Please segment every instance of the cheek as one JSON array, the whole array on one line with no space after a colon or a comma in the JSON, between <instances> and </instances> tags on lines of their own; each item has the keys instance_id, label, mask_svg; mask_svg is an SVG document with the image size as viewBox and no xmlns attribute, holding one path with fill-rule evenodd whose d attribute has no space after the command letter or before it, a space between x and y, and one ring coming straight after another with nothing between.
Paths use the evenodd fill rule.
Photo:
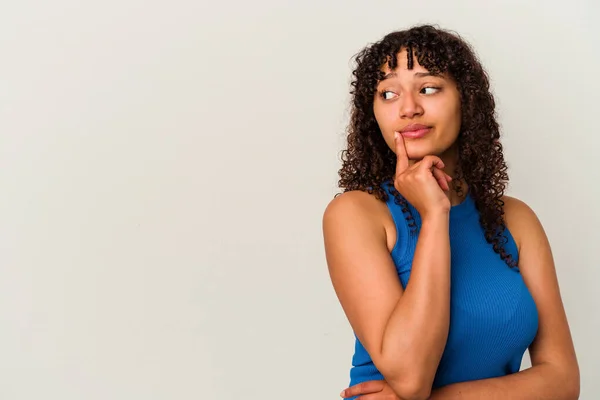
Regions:
<instances>
[{"instance_id":1,"label":"cheek","mask_svg":"<svg viewBox=\"0 0 600 400\"><path fill-rule=\"evenodd\" d=\"M388 146L392 149L394 148L394 143L393 132L395 120L388 112L383 111L380 109L374 109L374 114L375 118L384 140Z\"/></svg>"},{"instance_id":2,"label":"cheek","mask_svg":"<svg viewBox=\"0 0 600 400\"><path fill-rule=\"evenodd\" d=\"M391 116L389 112L380 112L382 111L374 113L375 117L378 126L382 134L386 137L386 141L390 142L389 141L387 136L393 135L393 130L395 128L397 121Z\"/></svg>"},{"instance_id":3,"label":"cheek","mask_svg":"<svg viewBox=\"0 0 600 400\"><path fill-rule=\"evenodd\" d=\"M456 136L458 136L458 134L461 128L462 122L462 116L460 108L458 108L455 113L453 117L454 124L453 128L456 132Z\"/></svg>"},{"instance_id":4,"label":"cheek","mask_svg":"<svg viewBox=\"0 0 600 400\"><path fill-rule=\"evenodd\" d=\"M381 130L386 130L389 126L392 120L391 116L390 115L389 106L387 109L378 107L377 106L374 110L374 115L377 122Z\"/></svg>"},{"instance_id":5,"label":"cheek","mask_svg":"<svg viewBox=\"0 0 600 400\"><path fill-rule=\"evenodd\" d=\"M457 128L455 127L460 127L461 123L461 116L460 109L454 108L450 110L449 111L446 118L448 122L448 127Z\"/></svg>"},{"instance_id":6,"label":"cheek","mask_svg":"<svg viewBox=\"0 0 600 400\"><path fill-rule=\"evenodd\" d=\"M444 121L444 131L448 134L454 135L458 135L458 131L460 130L461 122L461 112L460 105L456 105L453 101L451 104L446 103L443 108L444 112L440 115L442 120Z\"/></svg>"},{"instance_id":7,"label":"cheek","mask_svg":"<svg viewBox=\"0 0 600 400\"><path fill-rule=\"evenodd\" d=\"M462 113L462 107L459 95L456 92L456 97L453 103L453 115L454 119L459 126L461 125Z\"/></svg>"}]
</instances>

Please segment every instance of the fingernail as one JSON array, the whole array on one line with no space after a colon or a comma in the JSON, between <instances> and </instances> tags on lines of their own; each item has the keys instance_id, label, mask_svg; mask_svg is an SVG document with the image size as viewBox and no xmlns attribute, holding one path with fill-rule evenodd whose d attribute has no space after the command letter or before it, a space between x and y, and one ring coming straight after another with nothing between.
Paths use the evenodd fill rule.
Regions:
<instances>
[{"instance_id":1,"label":"fingernail","mask_svg":"<svg viewBox=\"0 0 600 400\"><path fill-rule=\"evenodd\" d=\"M345 392L345 390L344 390L340 393L340 397L344 398Z\"/></svg>"}]
</instances>

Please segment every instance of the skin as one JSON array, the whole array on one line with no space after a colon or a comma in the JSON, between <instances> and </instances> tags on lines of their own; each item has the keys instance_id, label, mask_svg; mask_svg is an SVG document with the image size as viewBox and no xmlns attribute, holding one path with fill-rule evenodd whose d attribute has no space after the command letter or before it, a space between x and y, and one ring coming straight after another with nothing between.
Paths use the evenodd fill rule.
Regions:
<instances>
[{"instance_id":1,"label":"skin","mask_svg":"<svg viewBox=\"0 0 600 400\"><path fill-rule=\"evenodd\" d=\"M447 216L450 206L462 201L454 191L448 190L457 162L456 140L460 129L460 98L455 82L448 76L431 76L415 59L413 70L406 69L406 51L399 53L399 65L395 72L383 67L384 73L393 75L379 83L374 103L374 112L385 141L398 155L395 186L423 216L423 225L413 262L412 287L404 291L400 285L389 253L396 242L395 226L386 204L362 191L347 192L333 200L324 212L323 225L326 252L331 278L341 304L354 330L371 355L376 366L385 377L385 381L370 381L342 391L341 397L361 396L362 400L407 399L577 399L579 392L579 371L571 336L560 294L550 247L542 226L533 211L523 201L504 195L506 223L517 243L522 276L536 303L539 314L539 331L530 349L532 368L504 377L454 384L431 392L431 383L447 338L449 293L449 250ZM413 122L433 127L425 137L417 139L399 137L395 133ZM402 354L413 362L410 367L396 366L387 361L394 354ZM426 338L421 332L431 332Z\"/></svg>"},{"instance_id":2,"label":"skin","mask_svg":"<svg viewBox=\"0 0 600 400\"><path fill-rule=\"evenodd\" d=\"M519 267L524 280L534 299L539 312L539 329L536 337L529 349L532 367L514 374L500 377L449 385L431 393L430 400L444 400L513 399L517 400L544 399L578 399L580 388L580 373L571 335L561 296L550 245L541 223L532 209L523 202L513 197L504 196L506 224L516 241L520 260ZM358 396L359 400L402 400L385 380L365 382L347 389L341 393L342 397Z\"/></svg>"},{"instance_id":3,"label":"skin","mask_svg":"<svg viewBox=\"0 0 600 400\"><path fill-rule=\"evenodd\" d=\"M394 133L411 124L416 123L434 127L425 137L417 139L405 138L404 141L410 166L428 155L435 155L442 159L446 166L444 170L449 176L454 176L457 157L457 151L456 140L458 136L461 124L461 109L460 96L455 82L446 75L435 76L431 74L414 59L413 69L409 70L406 63L407 55L405 50L398 54L398 67L392 72L386 64L382 69L388 78L381 81L378 85L373 107L375 116L385 141L391 149L395 151Z\"/></svg>"}]
</instances>

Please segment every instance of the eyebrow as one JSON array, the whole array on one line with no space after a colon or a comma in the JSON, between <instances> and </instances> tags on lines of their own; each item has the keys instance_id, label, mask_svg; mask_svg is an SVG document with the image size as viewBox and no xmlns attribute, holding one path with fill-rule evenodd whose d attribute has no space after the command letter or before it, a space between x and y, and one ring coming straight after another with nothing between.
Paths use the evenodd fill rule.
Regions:
<instances>
[{"instance_id":1,"label":"eyebrow","mask_svg":"<svg viewBox=\"0 0 600 400\"><path fill-rule=\"evenodd\" d=\"M439 76L439 74L435 74L430 72L417 72L413 75L418 78L419 78L431 76ZM398 75L394 72L391 72L387 74L380 80L383 81L392 78L396 77Z\"/></svg>"}]
</instances>

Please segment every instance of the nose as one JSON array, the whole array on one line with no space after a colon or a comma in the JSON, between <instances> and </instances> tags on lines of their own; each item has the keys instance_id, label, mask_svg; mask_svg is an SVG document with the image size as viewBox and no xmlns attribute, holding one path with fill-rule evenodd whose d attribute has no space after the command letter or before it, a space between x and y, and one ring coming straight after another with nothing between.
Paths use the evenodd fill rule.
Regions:
<instances>
[{"instance_id":1,"label":"nose","mask_svg":"<svg viewBox=\"0 0 600 400\"><path fill-rule=\"evenodd\" d=\"M400 115L402 118L406 118L410 119L423 114L423 108L422 108L418 98L413 94L408 92L403 94L401 103L400 108Z\"/></svg>"}]
</instances>

